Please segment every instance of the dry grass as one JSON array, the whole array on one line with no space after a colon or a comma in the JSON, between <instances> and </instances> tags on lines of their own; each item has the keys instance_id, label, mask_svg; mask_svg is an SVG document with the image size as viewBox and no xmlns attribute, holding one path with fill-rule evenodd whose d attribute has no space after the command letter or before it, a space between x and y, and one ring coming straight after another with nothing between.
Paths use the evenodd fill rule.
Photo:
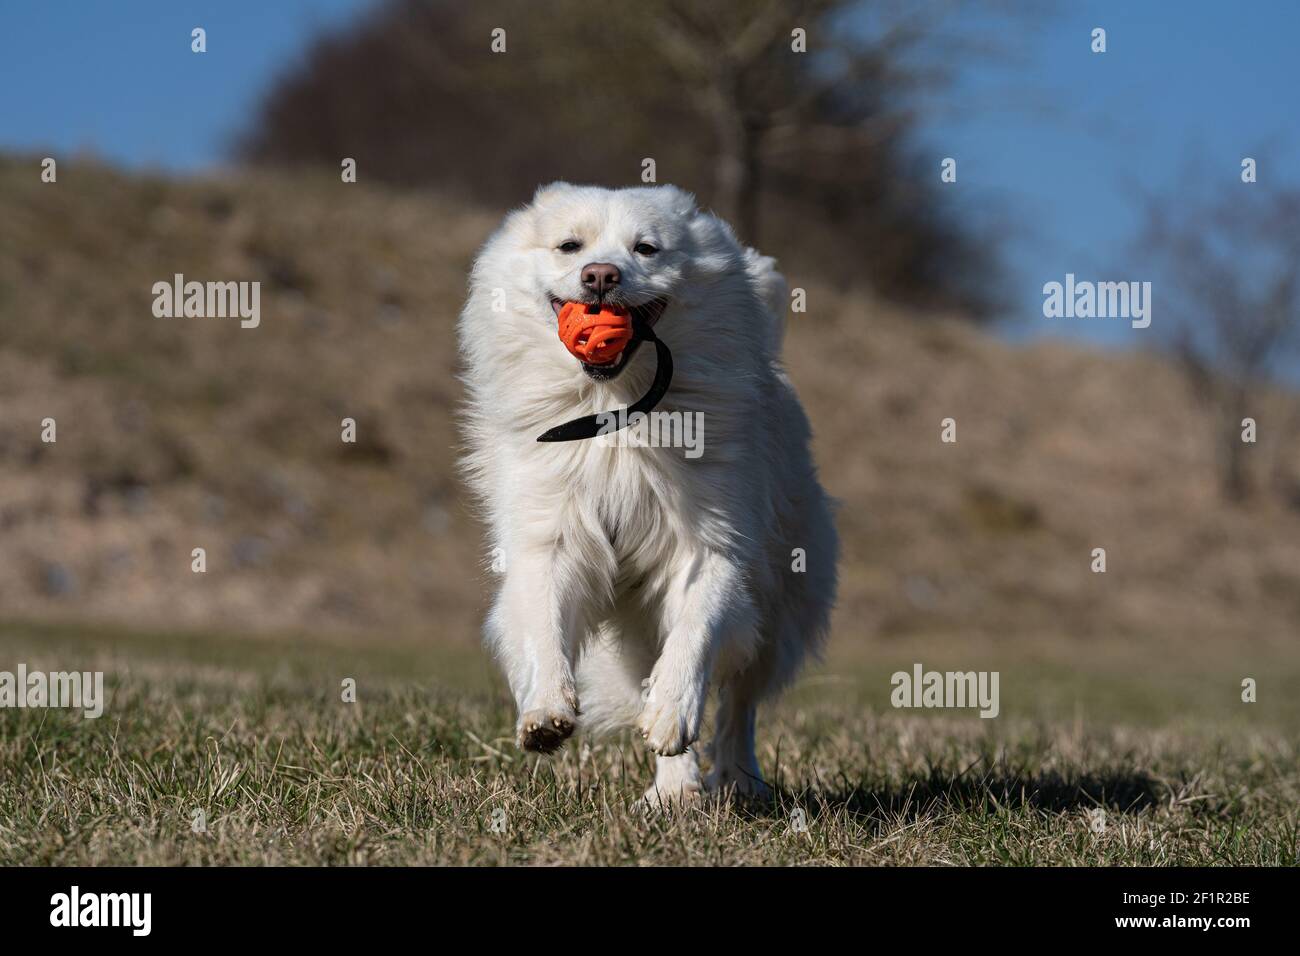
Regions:
<instances>
[{"instance_id":1,"label":"dry grass","mask_svg":"<svg viewBox=\"0 0 1300 956\"><path fill-rule=\"evenodd\" d=\"M863 700L852 679L861 676L877 702L887 696L887 680L866 674L814 676L762 721L760 760L778 787L774 804L743 806L706 803L666 815L645 815L634 804L651 777L650 756L635 741L574 742L552 760L523 756L510 743L513 714L476 654L317 649L308 655L271 642L66 634L9 627L0 646L6 660L105 669L112 696L104 717L93 722L58 711L0 711L0 864L915 864L1240 865L1296 863L1300 852L1300 773L1293 736L1260 713L1263 724L1163 715L1159 727L1031 715L1022 705L995 722L962 716L907 716ZM345 675L358 679L359 703L342 704L338 688ZM1037 701L1056 679L1047 675L1030 685ZM206 833L192 831L195 811L205 814Z\"/></svg>"}]
</instances>

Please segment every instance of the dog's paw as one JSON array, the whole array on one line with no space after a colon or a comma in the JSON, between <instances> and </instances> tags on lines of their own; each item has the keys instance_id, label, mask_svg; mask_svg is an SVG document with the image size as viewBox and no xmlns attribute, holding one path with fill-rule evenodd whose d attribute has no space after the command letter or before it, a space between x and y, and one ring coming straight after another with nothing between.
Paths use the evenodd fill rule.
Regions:
<instances>
[{"instance_id":1,"label":"dog's paw","mask_svg":"<svg viewBox=\"0 0 1300 956\"><path fill-rule=\"evenodd\" d=\"M651 750L659 756L668 757L683 753L699 736L700 715L698 706L686 705L666 695L663 700L656 700L652 693L643 705L637 724L637 729Z\"/></svg>"},{"instance_id":2,"label":"dog's paw","mask_svg":"<svg viewBox=\"0 0 1300 956\"><path fill-rule=\"evenodd\" d=\"M576 726L576 716L572 709L542 708L527 711L520 716L517 727L517 743L521 749L547 754L555 752L573 732Z\"/></svg>"},{"instance_id":3,"label":"dog's paw","mask_svg":"<svg viewBox=\"0 0 1300 956\"><path fill-rule=\"evenodd\" d=\"M701 784L698 781L678 786L651 786L643 795L637 806L643 811L654 812L692 805L701 802L705 795Z\"/></svg>"}]
</instances>

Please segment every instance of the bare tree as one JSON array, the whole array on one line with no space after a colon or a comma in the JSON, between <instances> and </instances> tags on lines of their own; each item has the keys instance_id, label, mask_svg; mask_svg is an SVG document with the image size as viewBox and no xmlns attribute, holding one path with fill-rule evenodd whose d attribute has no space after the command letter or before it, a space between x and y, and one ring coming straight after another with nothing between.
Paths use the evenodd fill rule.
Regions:
<instances>
[{"instance_id":1,"label":"bare tree","mask_svg":"<svg viewBox=\"0 0 1300 956\"><path fill-rule=\"evenodd\" d=\"M355 157L366 178L407 186L434 186L495 204L517 204L539 183L558 178L612 185L633 183L645 157L654 157L660 176L688 189L730 220L743 239L797 267L847 285L868 282L882 297L983 320L995 316L996 249L948 204L933 201L938 181L932 164L914 161L919 95L937 92L953 62L952 45L972 43L953 13L957 0L707 0L492 0L385 0L344 30L324 35L270 88L237 145L241 157L258 163L337 165L340 156ZM487 39L498 26L509 33L508 54L493 55ZM806 30L807 53L792 49L796 29ZM762 216L799 228L771 228L760 234Z\"/></svg>"},{"instance_id":2,"label":"bare tree","mask_svg":"<svg viewBox=\"0 0 1300 956\"><path fill-rule=\"evenodd\" d=\"M895 131L904 124L905 93L921 84L924 72L908 65L908 54L936 36L940 10L931 2L865 4L862 0L732 0L702 4L688 0L672 0L650 8L650 32L687 89L699 91L694 102L713 128L715 145L715 204L749 242L757 242L766 147L815 140L821 152L852 150L865 157L878 148L881 127ZM870 12L876 14L874 30L856 23ZM803 30L803 50L795 51L795 29Z\"/></svg>"},{"instance_id":3,"label":"bare tree","mask_svg":"<svg viewBox=\"0 0 1300 956\"><path fill-rule=\"evenodd\" d=\"M1241 184L1216 200L1196 202L1184 194L1150 203L1144 241L1156 253L1161 270L1160 294L1175 321L1168 342L1186 372L1190 386L1211 412L1220 488L1227 500L1241 502L1253 491L1245 457L1248 446L1242 439L1242 419L1257 416L1261 394L1300 353L1300 192L1271 193L1261 186Z\"/></svg>"}]
</instances>

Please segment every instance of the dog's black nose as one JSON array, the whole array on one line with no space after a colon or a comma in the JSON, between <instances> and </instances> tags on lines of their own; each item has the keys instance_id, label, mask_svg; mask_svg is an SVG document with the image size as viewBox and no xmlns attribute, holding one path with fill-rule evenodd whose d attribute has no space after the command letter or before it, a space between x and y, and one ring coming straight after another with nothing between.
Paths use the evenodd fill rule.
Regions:
<instances>
[{"instance_id":1,"label":"dog's black nose","mask_svg":"<svg viewBox=\"0 0 1300 956\"><path fill-rule=\"evenodd\" d=\"M621 277L619 269L615 265L608 263L589 263L581 268L581 281L584 286L598 295L602 295L611 290L620 283Z\"/></svg>"}]
</instances>

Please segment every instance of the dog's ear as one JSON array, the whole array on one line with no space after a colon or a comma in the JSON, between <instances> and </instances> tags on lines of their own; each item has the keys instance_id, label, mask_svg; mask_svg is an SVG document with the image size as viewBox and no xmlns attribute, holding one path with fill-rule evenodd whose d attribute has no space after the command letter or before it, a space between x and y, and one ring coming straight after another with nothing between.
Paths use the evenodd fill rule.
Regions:
<instances>
[{"instance_id":1,"label":"dog's ear","mask_svg":"<svg viewBox=\"0 0 1300 956\"><path fill-rule=\"evenodd\" d=\"M669 206L674 216L683 219L688 219L696 215L699 210L693 194L676 186L668 184L656 187L661 193L669 197Z\"/></svg>"},{"instance_id":2,"label":"dog's ear","mask_svg":"<svg viewBox=\"0 0 1300 956\"><path fill-rule=\"evenodd\" d=\"M555 181L551 183L539 186L533 196L532 203L537 204L547 199L555 197L564 193L573 191L576 187L570 183L563 181Z\"/></svg>"},{"instance_id":3,"label":"dog's ear","mask_svg":"<svg viewBox=\"0 0 1300 956\"><path fill-rule=\"evenodd\" d=\"M699 254L710 255L739 256L743 251L730 224L707 209L699 209L692 206L691 211L687 214L688 230L693 237Z\"/></svg>"}]
</instances>

